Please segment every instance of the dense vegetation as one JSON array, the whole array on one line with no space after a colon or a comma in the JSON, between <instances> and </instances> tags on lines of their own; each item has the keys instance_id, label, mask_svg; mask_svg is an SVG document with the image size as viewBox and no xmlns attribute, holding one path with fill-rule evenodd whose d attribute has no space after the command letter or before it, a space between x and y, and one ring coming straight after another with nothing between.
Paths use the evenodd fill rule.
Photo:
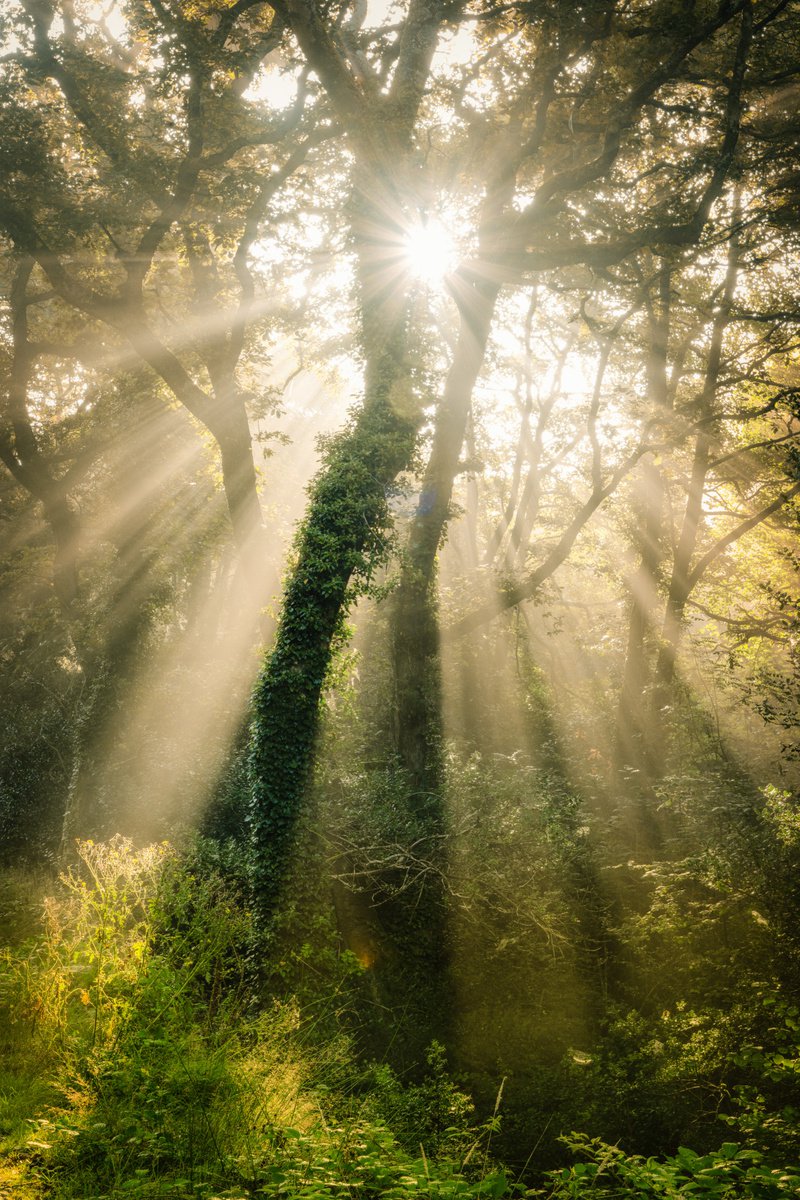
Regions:
<instances>
[{"instance_id":1,"label":"dense vegetation","mask_svg":"<svg viewBox=\"0 0 800 1200\"><path fill-rule=\"evenodd\" d=\"M799 4L790 0L151 0L6 0L0 21L0 789L0 1195L67 1200L113 1197L576 1198L594 1196L776 1199L800 1195L800 812L798 767L800 430Z\"/></svg>"}]
</instances>

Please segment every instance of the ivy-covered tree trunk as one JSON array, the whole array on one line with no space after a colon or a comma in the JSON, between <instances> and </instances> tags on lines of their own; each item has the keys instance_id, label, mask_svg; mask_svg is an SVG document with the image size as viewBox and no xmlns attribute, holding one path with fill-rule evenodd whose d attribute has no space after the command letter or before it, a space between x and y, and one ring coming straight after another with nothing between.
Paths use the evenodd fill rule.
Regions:
<instances>
[{"instance_id":1,"label":"ivy-covered tree trunk","mask_svg":"<svg viewBox=\"0 0 800 1200\"><path fill-rule=\"evenodd\" d=\"M360 416L330 447L326 466L311 491L309 510L297 542L297 561L286 589L275 645L255 689L251 751L251 824L255 902L264 916L273 909L291 848L292 835L310 769L320 697L335 641L352 592L353 579L366 580L383 553L388 520L387 493L396 477L411 462L424 409L407 359L408 279L390 267L403 257L397 250L410 213L418 211L419 176L412 168L413 132L442 25L460 12L460 0L412 0L398 42L398 54L390 86L382 92L368 66L355 64L352 40L316 5L300 0L282 0L272 6L296 38L308 64L320 78L333 109L345 129L356 164L351 229L357 258L362 350L365 364L364 401Z\"/></svg>"},{"instance_id":2,"label":"ivy-covered tree trunk","mask_svg":"<svg viewBox=\"0 0 800 1200\"><path fill-rule=\"evenodd\" d=\"M366 581L382 555L387 524L387 492L398 473L407 466L413 454L422 408L413 398L405 352L406 332L404 312L394 316L381 335L371 323L364 406L358 418L330 447L327 463L311 492L308 514L298 539L296 563L285 592L276 642L255 688L250 763L252 794L250 823L253 846L256 903L265 916L273 909L290 854L292 835L310 769L321 694L337 636L353 592L354 577Z\"/></svg>"}]
</instances>

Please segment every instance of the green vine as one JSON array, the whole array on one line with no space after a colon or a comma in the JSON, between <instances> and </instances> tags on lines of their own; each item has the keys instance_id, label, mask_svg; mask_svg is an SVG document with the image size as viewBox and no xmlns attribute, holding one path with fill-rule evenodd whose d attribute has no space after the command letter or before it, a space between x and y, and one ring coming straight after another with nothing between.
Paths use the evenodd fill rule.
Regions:
<instances>
[{"instance_id":1,"label":"green vine","mask_svg":"<svg viewBox=\"0 0 800 1200\"><path fill-rule=\"evenodd\" d=\"M392 548L392 520L388 502L396 475L407 467L414 454L422 407L417 400L409 404L413 391L404 351L406 332L404 324L397 324L368 365L365 407L344 432L328 441L323 468L311 488L308 514L296 539L296 564L285 589L282 613L274 647L265 663L254 692L249 768L251 782L250 833L252 838L254 899L264 917L272 912L290 859L293 834L311 767L321 698L333 653L344 636L344 622L354 600L371 589L378 569L386 562Z\"/></svg>"}]
</instances>

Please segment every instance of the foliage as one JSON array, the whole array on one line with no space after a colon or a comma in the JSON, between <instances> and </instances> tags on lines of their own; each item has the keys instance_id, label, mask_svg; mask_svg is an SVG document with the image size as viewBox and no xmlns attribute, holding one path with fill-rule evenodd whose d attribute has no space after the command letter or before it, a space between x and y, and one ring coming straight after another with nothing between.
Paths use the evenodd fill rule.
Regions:
<instances>
[{"instance_id":1,"label":"foliage","mask_svg":"<svg viewBox=\"0 0 800 1200\"><path fill-rule=\"evenodd\" d=\"M800 1007L794 998L760 981L753 986L755 1016L749 1038L743 1041L733 1056L733 1064L742 1071L733 1089L734 1108L722 1118L761 1153L790 1156L796 1153L797 1131L800 1121Z\"/></svg>"},{"instance_id":2,"label":"foliage","mask_svg":"<svg viewBox=\"0 0 800 1200\"><path fill-rule=\"evenodd\" d=\"M427 1072L419 1083L402 1085L395 1072L386 1064L374 1066L370 1076L368 1103L392 1131L398 1142L407 1150L414 1151L423 1143L427 1154L435 1158L463 1158L474 1147L475 1131L470 1122L475 1108L469 1096L458 1090L448 1074L445 1050L440 1043L432 1042L426 1057Z\"/></svg>"},{"instance_id":3,"label":"foliage","mask_svg":"<svg viewBox=\"0 0 800 1200\"><path fill-rule=\"evenodd\" d=\"M476 1140L468 1132L469 1104L445 1076L441 1048L431 1049L429 1081L406 1091L386 1069L377 1069L366 1099L352 1090L359 1073L341 1036L324 1045L313 1040L296 1004L288 1001L255 1008L243 981L241 946L246 945L251 921L207 863L202 877L165 845L136 850L121 838L104 845L81 843L79 865L62 877L62 892L47 901L43 936L25 949L5 955L3 967L4 1034L12 1070L7 1080L13 1100L5 1115L6 1148L16 1145L29 1174L56 1197L131 1196L370 1196L377 1190L399 1197L424 1189L442 1197L495 1195L499 1183L462 1174L456 1153ZM396 1119L404 1150L384 1121ZM37 1076L51 1080L46 1086L31 1086Z\"/></svg>"},{"instance_id":4,"label":"foliage","mask_svg":"<svg viewBox=\"0 0 800 1200\"><path fill-rule=\"evenodd\" d=\"M796 1195L800 1180L800 1167L784 1169L771 1167L757 1151L747 1149L736 1143L724 1143L717 1152L701 1155L685 1147L661 1160L626 1154L618 1147L584 1135L574 1135L563 1140L580 1161L551 1175L551 1185L525 1193L531 1197L562 1199L606 1195L620 1198L693 1197L711 1200L778 1200Z\"/></svg>"},{"instance_id":5,"label":"foliage","mask_svg":"<svg viewBox=\"0 0 800 1200\"><path fill-rule=\"evenodd\" d=\"M60 821L59 807L68 788L74 735L69 721L76 709L80 686L68 633L54 598L42 582L52 570L50 549L36 527L34 516L21 501L15 489L4 487L0 502L8 519L15 518L17 545L9 544L7 525L0 528L0 666L2 670L2 703L0 707L0 858L5 866L28 861L31 866L45 864L57 846Z\"/></svg>"}]
</instances>

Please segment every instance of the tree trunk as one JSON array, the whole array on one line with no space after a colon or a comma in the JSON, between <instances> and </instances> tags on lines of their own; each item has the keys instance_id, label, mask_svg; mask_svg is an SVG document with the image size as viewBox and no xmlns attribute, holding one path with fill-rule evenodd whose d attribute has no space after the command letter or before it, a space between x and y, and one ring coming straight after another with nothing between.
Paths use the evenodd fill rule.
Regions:
<instances>
[{"instance_id":1,"label":"tree trunk","mask_svg":"<svg viewBox=\"0 0 800 1200\"><path fill-rule=\"evenodd\" d=\"M115 537L116 553L113 566L113 591L96 634L80 651L83 686L75 722L72 772L62 827L61 856L67 858L73 853L75 838L103 839L118 831L125 800L125 767L122 781L114 778L121 768L114 764L125 758L124 717L128 689L133 681L140 651L151 622L150 603L154 581L149 570L151 554L147 545L135 531L127 537Z\"/></svg>"},{"instance_id":2,"label":"tree trunk","mask_svg":"<svg viewBox=\"0 0 800 1200\"><path fill-rule=\"evenodd\" d=\"M431 453L422 484L420 500L410 528L400 585L396 594L393 613L393 658L396 698L396 753L414 788L424 792L435 792L440 784L441 706L435 564L436 555L450 512L454 482L465 437L472 392L484 359L498 288L475 280L463 304L459 337L436 421Z\"/></svg>"},{"instance_id":3,"label":"tree trunk","mask_svg":"<svg viewBox=\"0 0 800 1200\"><path fill-rule=\"evenodd\" d=\"M235 542L244 563L262 543L264 532L252 448L252 441L248 418L242 401L237 398L215 436L220 449L223 484Z\"/></svg>"},{"instance_id":4,"label":"tree trunk","mask_svg":"<svg viewBox=\"0 0 800 1200\"><path fill-rule=\"evenodd\" d=\"M637 498L634 505L638 525L635 536L640 562L630 581L630 614L625 662L616 722L615 757L617 767L638 772L641 783L646 769L647 749L653 734L647 697L651 668L648 661L647 642L652 633L654 612L658 599L659 580L663 563L664 480L660 467L648 460L643 466ZM671 273L668 265L660 272L658 303L650 308L647 372L648 415L654 418L664 417L669 409L667 365L670 313L670 295Z\"/></svg>"},{"instance_id":5,"label":"tree trunk","mask_svg":"<svg viewBox=\"0 0 800 1200\"><path fill-rule=\"evenodd\" d=\"M691 568L704 516L703 502L713 440L712 432L716 395L720 374L724 336L728 324L738 276L739 238L734 234L729 243L727 268L718 309L714 317L705 376L698 406L699 432L696 439L686 504L680 536L674 557L661 636L661 644L656 665L653 693L653 705L656 721L669 708L672 698L677 656L686 604L692 589ZM664 738L652 747L652 769L657 776L663 773L664 755ZM734 204L734 228L738 225L740 208L738 195Z\"/></svg>"},{"instance_id":6,"label":"tree trunk","mask_svg":"<svg viewBox=\"0 0 800 1200\"><path fill-rule=\"evenodd\" d=\"M353 426L341 434L330 450L327 464L312 489L308 514L298 538L296 564L286 588L275 644L254 691L252 736L249 761L252 785L250 821L254 858L254 888L257 907L266 918L274 908L290 854L293 832L310 770L321 694L339 630L353 593L353 576L365 582L383 555L388 522L387 493L395 477L411 460L422 415L421 405L413 398L406 356L405 310L388 322L381 338L374 313L365 323L365 341L368 351L364 406Z\"/></svg>"},{"instance_id":7,"label":"tree trunk","mask_svg":"<svg viewBox=\"0 0 800 1200\"><path fill-rule=\"evenodd\" d=\"M447 521L467 425L473 387L482 364L498 288L473 281L463 307L459 337L435 425L433 442L416 513L412 519L399 587L392 601L391 628L395 697L395 749L402 776L398 826L411 862L422 855L429 863L412 905L405 894L385 895L372 909L370 921L374 943L379 949L371 975L379 1002L370 1036L373 1053L390 1054L393 1063L405 1070L424 1061L424 1051L434 1037L448 1043L452 1016L452 996L447 901L443 882L447 864L446 823L444 811L439 643L435 558Z\"/></svg>"}]
</instances>

